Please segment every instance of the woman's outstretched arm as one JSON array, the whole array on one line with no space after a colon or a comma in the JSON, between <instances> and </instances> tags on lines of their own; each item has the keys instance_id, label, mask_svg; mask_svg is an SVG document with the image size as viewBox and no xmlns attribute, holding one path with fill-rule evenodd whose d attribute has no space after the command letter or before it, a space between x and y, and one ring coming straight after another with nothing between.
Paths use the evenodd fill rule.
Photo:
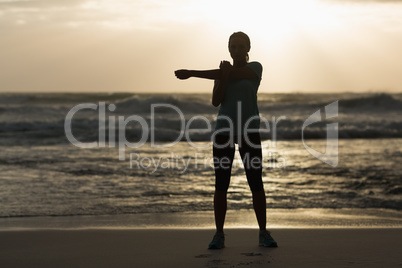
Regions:
<instances>
[{"instance_id":1,"label":"woman's outstretched arm","mask_svg":"<svg viewBox=\"0 0 402 268\"><path fill-rule=\"evenodd\" d=\"M194 70L180 69L182 70L177 70L176 69L175 74L178 79L187 79L191 77L196 77L200 78L216 80L216 79L220 79L222 74L220 69L204 70Z\"/></svg>"},{"instance_id":2,"label":"woman's outstretched arm","mask_svg":"<svg viewBox=\"0 0 402 268\"><path fill-rule=\"evenodd\" d=\"M222 69L202 70L193 70L181 69L175 71L175 74L178 79L183 79L181 80L187 79L191 77L195 77L214 80L218 80L222 78ZM258 77L256 73L247 66L242 67L230 69L230 79L257 79ZM226 61L222 61L223 62L227 62L229 65L230 63Z\"/></svg>"}]
</instances>

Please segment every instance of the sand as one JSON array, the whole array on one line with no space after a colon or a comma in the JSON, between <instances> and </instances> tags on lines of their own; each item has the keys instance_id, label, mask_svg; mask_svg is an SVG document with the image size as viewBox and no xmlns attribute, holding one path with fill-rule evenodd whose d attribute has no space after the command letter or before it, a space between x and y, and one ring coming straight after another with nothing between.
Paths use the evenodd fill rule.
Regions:
<instances>
[{"instance_id":1,"label":"sand","mask_svg":"<svg viewBox=\"0 0 402 268\"><path fill-rule=\"evenodd\" d=\"M0 267L402 267L402 258L400 253L402 249L402 228L382 228L338 229L334 228L296 229L272 229L272 234L279 244L279 248L265 248L257 246L258 238L258 229L226 229L226 248L221 250L208 250L207 246L214 233L213 229L94 229L68 230L40 230L0 231Z\"/></svg>"}]
</instances>

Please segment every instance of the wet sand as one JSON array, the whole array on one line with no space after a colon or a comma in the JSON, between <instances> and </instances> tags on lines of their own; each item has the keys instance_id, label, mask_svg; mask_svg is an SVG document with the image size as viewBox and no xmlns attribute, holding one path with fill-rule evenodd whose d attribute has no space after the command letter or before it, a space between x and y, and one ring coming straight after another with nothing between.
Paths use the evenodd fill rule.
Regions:
<instances>
[{"instance_id":1,"label":"wet sand","mask_svg":"<svg viewBox=\"0 0 402 268\"><path fill-rule=\"evenodd\" d=\"M226 248L219 250L208 250L207 246L214 233L214 229L101 229L0 231L0 267L268 267L393 267L402 266L402 259L400 252L402 245L402 228L341 228L325 228L271 229L273 236L279 244L279 248L268 248L258 247L258 229L226 229Z\"/></svg>"}]
</instances>

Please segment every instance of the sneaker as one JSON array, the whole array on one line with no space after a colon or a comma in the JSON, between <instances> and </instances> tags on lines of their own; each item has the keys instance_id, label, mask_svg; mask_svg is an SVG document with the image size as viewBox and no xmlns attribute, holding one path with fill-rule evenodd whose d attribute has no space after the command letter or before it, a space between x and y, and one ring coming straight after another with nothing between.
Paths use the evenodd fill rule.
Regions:
<instances>
[{"instance_id":1,"label":"sneaker","mask_svg":"<svg viewBox=\"0 0 402 268\"><path fill-rule=\"evenodd\" d=\"M210 249L220 249L225 247L224 243L225 239L224 235L225 234L216 232L213 238L213 239L210 243L208 247Z\"/></svg>"},{"instance_id":2,"label":"sneaker","mask_svg":"<svg viewBox=\"0 0 402 268\"><path fill-rule=\"evenodd\" d=\"M278 247L277 243L272 237L269 231L265 230L264 231L260 231L259 236L259 246L270 247Z\"/></svg>"}]
</instances>

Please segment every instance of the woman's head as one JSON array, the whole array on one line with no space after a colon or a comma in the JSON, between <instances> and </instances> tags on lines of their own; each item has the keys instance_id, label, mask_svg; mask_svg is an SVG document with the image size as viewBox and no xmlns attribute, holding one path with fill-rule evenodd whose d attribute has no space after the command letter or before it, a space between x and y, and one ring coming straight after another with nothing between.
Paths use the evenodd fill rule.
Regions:
<instances>
[{"instance_id":1,"label":"woman's head","mask_svg":"<svg viewBox=\"0 0 402 268\"><path fill-rule=\"evenodd\" d=\"M247 34L246 34L242 32L235 32L230 36L228 46L230 54L234 61L241 61L245 60L247 63L249 59L248 52L249 52L251 47L250 40Z\"/></svg>"}]
</instances>

